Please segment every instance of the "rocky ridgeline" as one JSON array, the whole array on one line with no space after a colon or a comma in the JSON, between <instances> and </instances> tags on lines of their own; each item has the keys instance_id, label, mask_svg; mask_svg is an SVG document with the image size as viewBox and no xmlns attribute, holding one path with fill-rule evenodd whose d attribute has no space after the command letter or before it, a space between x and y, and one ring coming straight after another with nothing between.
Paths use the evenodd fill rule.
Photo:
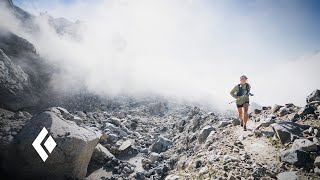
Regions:
<instances>
[{"instance_id":1,"label":"rocky ridgeline","mask_svg":"<svg viewBox=\"0 0 320 180\"><path fill-rule=\"evenodd\" d=\"M230 115L213 113L202 108L161 101L138 101L115 106L119 107L101 110L97 106L94 111L75 111L69 112L65 109L60 107L48 108L32 116L28 112L22 111L13 112L6 110L0 110L1 165L1 176L10 178L27 177L31 179L49 177L57 179L73 178L86 179L208 179L295 179L316 179L319 175L320 158L319 145L319 104L320 94L318 89L307 98L307 105L303 107L298 107L292 104L276 105L255 110L251 113L247 131L243 131L237 118ZM31 144L44 126L56 142L57 146L50 154L45 164L41 159Z\"/></svg>"},{"instance_id":2,"label":"rocky ridgeline","mask_svg":"<svg viewBox=\"0 0 320 180\"><path fill-rule=\"evenodd\" d=\"M320 172L319 166L320 154L320 143L319 139L320 135L320 91L315 89L306 99L307 104L301 108L291 103L283 106L279 105L275 105L272 107L263 107L261 110L257 109L250 114L252 120L258 123L253 133L257 136L265 135L270 137L270 142L279 148L279 159L281 163L281 168L284 170L296 171L288 173L288 177L282 175L282 179L290 179L289 177L296 177L296 173L301 175L304 173L309 174L314 179L319 178Z\"/></svg>"}]
</instances>

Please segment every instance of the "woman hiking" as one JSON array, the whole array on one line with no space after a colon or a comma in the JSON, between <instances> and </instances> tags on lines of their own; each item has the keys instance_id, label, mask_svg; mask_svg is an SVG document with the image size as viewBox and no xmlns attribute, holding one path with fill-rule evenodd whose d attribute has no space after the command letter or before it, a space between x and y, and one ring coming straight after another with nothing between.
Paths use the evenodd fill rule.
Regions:
<instances>
[{"instance_id":1,"label":"woman hiking","mask_svg":"<svg viewBox=\"0 0 320 180\"><path fill-rule=\"evenodd\" d=\"M239 115L240 123L241 125L244 129L246 132L246 126L248 119L249 98L249 97L251 86L247 83L247 79L249 79L244 75L240 77L240 84L236 85L232 90L230 93L232 97L233 97L236 99L236 103ZM244 114L243 112L244 109ZM242 109L243 107L243 111Z\"/></svg>"}]
</instances>

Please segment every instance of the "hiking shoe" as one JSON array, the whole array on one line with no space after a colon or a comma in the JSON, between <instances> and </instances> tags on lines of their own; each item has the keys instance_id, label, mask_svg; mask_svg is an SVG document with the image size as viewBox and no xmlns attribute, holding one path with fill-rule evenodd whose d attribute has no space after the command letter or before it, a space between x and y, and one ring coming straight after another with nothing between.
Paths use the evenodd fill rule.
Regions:
<instances>
[{"instance_id":1,"label":"hiking shoe","mask_svg":"<svg viewBox=\"0 0 320 180\"><path fill-rule=\"evenodd\" d=\"M243 121L240 121L240 124L242 128L243 126Z\"/></svg>"},{"instance_id":2,"label":"hiking shoe","mask_svg":"<svg viewBox=\"0 0 320 180\"><path fill-rule=\"evenodd\" d=\"M243 127L244 127L244 131L248 130L247 129L245 124Z\"/></svg>"}]
</instances>

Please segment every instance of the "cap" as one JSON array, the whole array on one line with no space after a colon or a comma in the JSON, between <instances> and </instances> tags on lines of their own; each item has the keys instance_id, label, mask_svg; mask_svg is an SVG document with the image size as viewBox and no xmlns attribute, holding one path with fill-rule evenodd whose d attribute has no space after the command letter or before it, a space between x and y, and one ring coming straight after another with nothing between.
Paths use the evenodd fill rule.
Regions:
<instances>
[{"instance_id":1,"label":"cap","mask_svg":"<svg viewBox=\"0 0 320 180\"><path fill-rule=\"evenodd\" d=\"M239 78L242 79L247 80L248 78L244 75L243 75Z\"/></svg>"}]
</instances>

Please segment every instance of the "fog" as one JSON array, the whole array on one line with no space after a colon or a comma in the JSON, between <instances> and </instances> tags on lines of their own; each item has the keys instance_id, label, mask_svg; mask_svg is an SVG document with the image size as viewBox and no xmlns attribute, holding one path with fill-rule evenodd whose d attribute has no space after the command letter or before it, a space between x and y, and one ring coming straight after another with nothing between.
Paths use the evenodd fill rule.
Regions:
<instances>
[{"instance_id":1,"label":"fog","mask_svg":"<svg viewBox=\"0 0 320 180\"><path fill-rule=\"evenodd\" d=\"M80 0L78 4L66 7L61 4L52 4L53 15L61 16L65 15L72 20L81 19L84 25L80 29L81 38L74 38L67 35L60 35L49 25L45 16L39 17L37 13L36 23L40 26L40 31L34 35L24 32L17 21L3 10L0 18L1 28L5 28L25 38L34 44L39 54L47 61L61 68L61 73L55 75L52 79L52 87L56 90L62 92L86 86L90 91L100 95L113 96L126 94L134 96L139 95L153 94L208 103L219 109L229 109L235 106L227 104L234 99L228 94L234 86L239 83L239 77L244 74L248 76L254 95L251 100L262 105L282 104L292 102L298 105L303 105L308 94L320 87L320 82L316 79L320 74L318 68L320 64L319 55L313 55L314 48L307 53L296 56L296 52L277 46L278 42L267 40L262 28L267 27L271 29L278 27L268 21L262 22L254 17L239 17L226 13L224 7L217 3L214 7L203 1L99 1L86 8Z\"/></svg>"}]
</instances>

